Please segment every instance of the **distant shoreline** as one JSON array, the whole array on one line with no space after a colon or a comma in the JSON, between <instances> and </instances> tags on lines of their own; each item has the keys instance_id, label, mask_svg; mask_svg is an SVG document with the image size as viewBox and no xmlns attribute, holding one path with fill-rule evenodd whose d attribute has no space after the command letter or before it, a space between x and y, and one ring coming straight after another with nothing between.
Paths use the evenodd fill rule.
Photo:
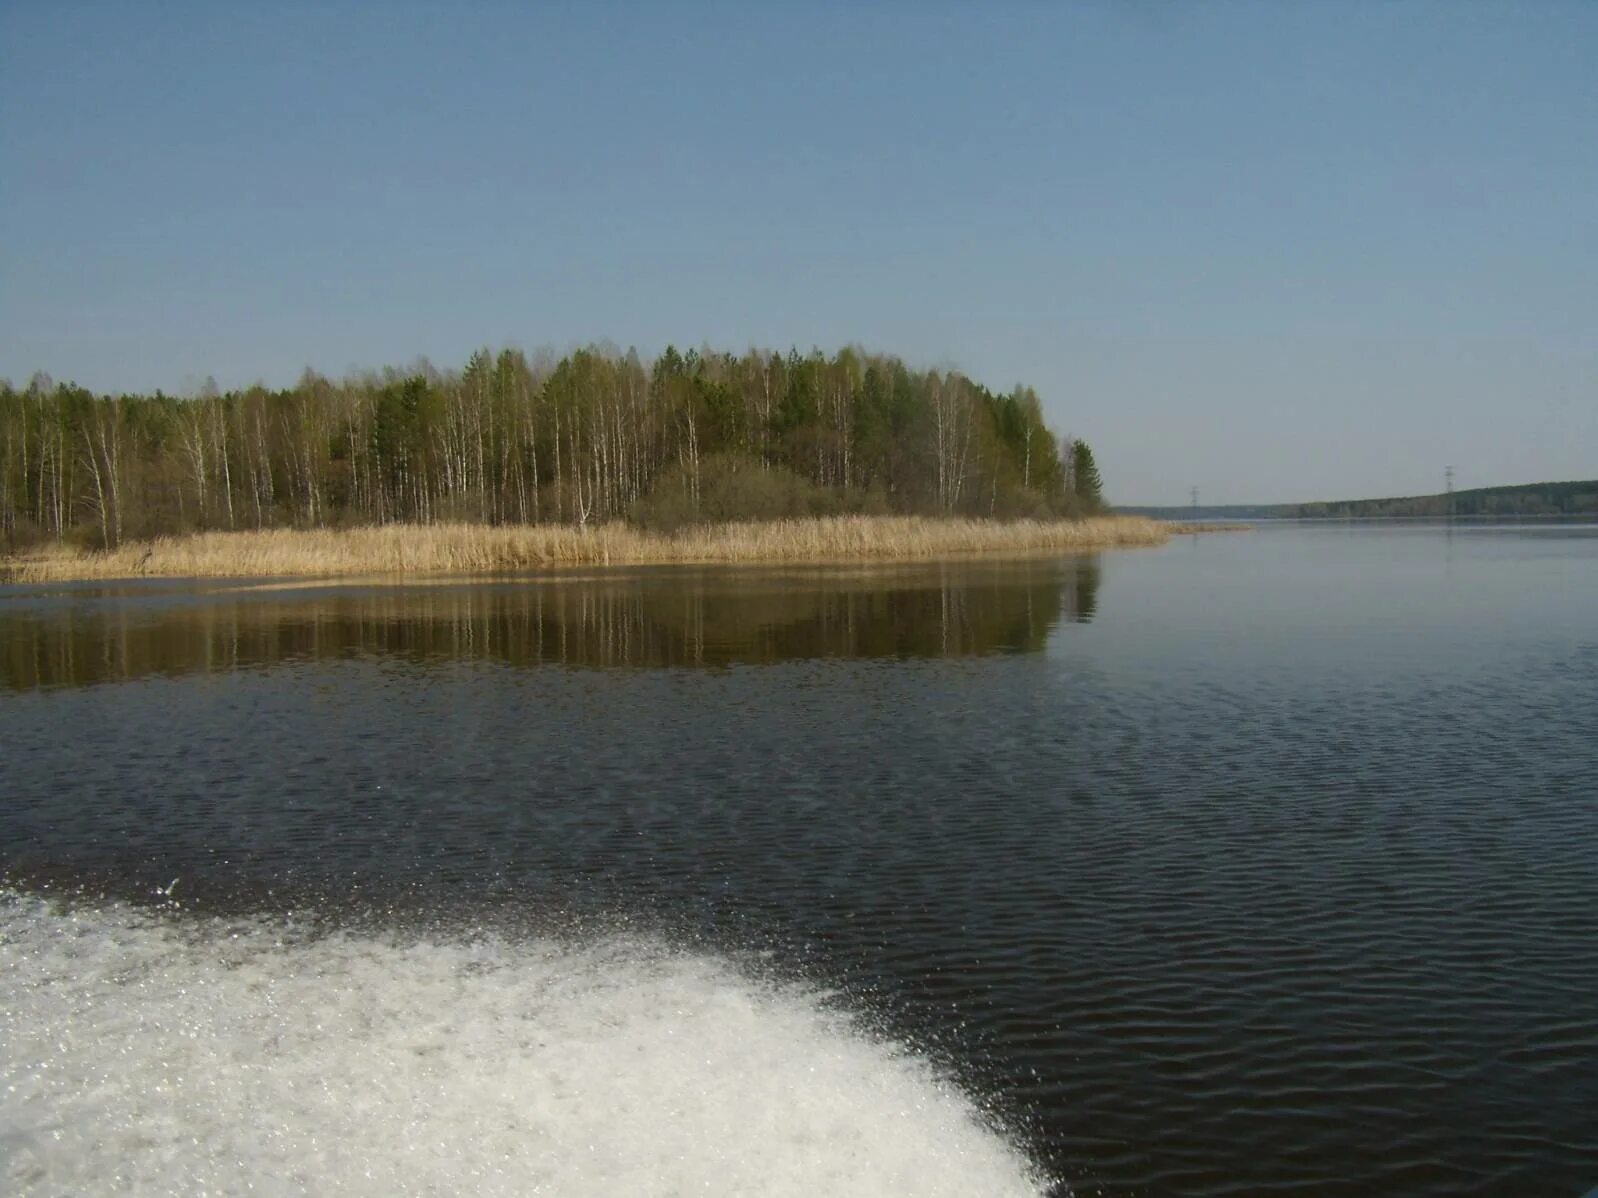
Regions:
<instances>
[{"instance_id":1,"label":"distant shoreline","mask_svg":"<svg viewBox=\"0 0 1598 1198\"><path fill-rule=\"evenodd\" d=\"M674 533L653 532L618 523L580 527L566 525L392 524L341 529L209 532L128 543L108 552L57 546L0 560L0 579L14 583L161 578L277 578L396 574L496 574L564 566L679 564L772 564L928 560L987 554L1085 551L1163 545L1177 528L1169 523L1138 516L1111 516L1077 519L1005 521L956 518L851 516L694 526Z\"/></svg>"},{"instance_id":2,"label":"distant shoreline","mask_svg":"<svg viewBox=\"0 0 1598 1198\"><path fill-rule=\"evenodd\" d=\"M1539 482L1474 488L1425 495L1281 504L1180 505L1176 506L1123 505L1116 508L1117 513L1169 520L1257 520L1270 519L1327 521L1401 519L1553 519L1598 517L1598 479Z\"/></svg>"}]
</instances>

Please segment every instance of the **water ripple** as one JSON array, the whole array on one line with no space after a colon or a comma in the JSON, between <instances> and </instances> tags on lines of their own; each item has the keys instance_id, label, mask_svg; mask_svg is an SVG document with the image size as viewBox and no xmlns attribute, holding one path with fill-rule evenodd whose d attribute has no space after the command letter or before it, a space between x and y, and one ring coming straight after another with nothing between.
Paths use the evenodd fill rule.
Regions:
<instances>
[{"instance_id":1,"label":"water ripple","mask_svg":"<svg viewBox=\"0 0 1598 1198\"><path fill-rule=\"evenodd\" d=\"M828 988L853 1015L938 1061L1018 1132L1045 1170L1082 1194L1580 1194L1598 1180L1598 851L1598 648L1576 602L1555 597L1513 637L1483 602L1525 592L1519 577L1482 576L1479 593L1443 590L1366 627L1334 606L1295 626L1292 580L1276 578L1267 609L1239 590L1134 620L1162 579L1198 585L1154 554L1109 571L1093 625L1010 626L1037 587L987 598L1001 654L934 652L925 630L905 633L926 652L837 654L829 600L789 604L807 654L764 665L742 658L656 669L530 666L516 656L304 655L261 670L194 672L216 633L186 639L183 675L131 672L118 685L16 690L0 699L7 759L0 836L8 876L35 889L83 888L145 903L176 876L186 911L283 914L400 928L450 915L477 925L557 911L562 928L624 922L719 953L753 953ZM372 644L416 639L385 624Z\"/></svg>"}]
</instances>

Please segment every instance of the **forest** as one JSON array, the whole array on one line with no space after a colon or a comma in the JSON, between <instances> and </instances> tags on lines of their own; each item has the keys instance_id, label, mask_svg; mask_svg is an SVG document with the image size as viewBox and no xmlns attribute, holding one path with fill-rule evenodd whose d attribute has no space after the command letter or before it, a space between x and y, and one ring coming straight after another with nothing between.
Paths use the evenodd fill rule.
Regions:
<instances>
[{"instance_id":1,"label":"forest","mask_svg":"<svg viewBox=\"0 0 1598 1198\"><path fill-rule=\"evenodd\" d=\"M221 391L209 382L195 395L102 395L37 374L22 388L0 381L0 541L12 552L51 540L108 549L126 541L208 530L342 527L396 522L584 525L622 520L653 529L731 520L843 514L943 514L1000 518L1087 515L1103 510L1102 483L1089 445L1051 432L1030 386L996 393L955 371L913 370L897 357L858 350L726 353L668 348L648 365L635 353L594 346L565 355L479 350L458 372L420 363L332 380L308 369L292 388Z\"/></svg>"},{"instance_id":2,"label":"forest","mask_svg":"<svg viewBox=\"0 0 1598 1198\"><path fill-rule=\"evenodd\" d=\"M1598 515L1598 479L1593 480L1553 481L1477 488L1413 496L1282 504L1187 506L1125 506L1116 511L1163 520L1225 521L1273 519L1401 519L1558 517Z\"/></svg>"},{"instance_id":3,"label":"forest","mask_svg":"<svg viewBox=\"0 0 1598 1198\"><path fill-rule=\"evenodd\" d=\"M1598 513L1598 479L1486 487L1420 496L1312 503L1293 506L1283 514L1299 518L1466 517L1580 515Z\"/></svg>"}]
</instances>

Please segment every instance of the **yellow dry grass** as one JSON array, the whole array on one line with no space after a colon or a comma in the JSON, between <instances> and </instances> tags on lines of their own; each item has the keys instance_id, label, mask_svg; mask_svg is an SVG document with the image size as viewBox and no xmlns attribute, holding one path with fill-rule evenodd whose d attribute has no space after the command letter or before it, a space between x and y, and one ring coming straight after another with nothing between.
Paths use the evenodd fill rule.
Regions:
<instances>
[{"instance_id":1,"label":"yellow dry grass","mask_svg":"<svg viewBox=\"0 0 1598 1198\"><path fill-rule=\"evenodd\" d=\"M144 577L315 577L387 574L461 574L506 573L554 567L670 563L771 563L931 559L982 553L1024 553L1157 545L1169 539L1170 525L1149 518L1110 516L1076 520L1006 522L964 519L857 516L702 526L664 535L621 524L590 526L385 525L337 530L278 530L206 533L128 544L109 552L88 552L58 547L6 562L12 581L33 582Z\"/></svg>"}]
</instances>

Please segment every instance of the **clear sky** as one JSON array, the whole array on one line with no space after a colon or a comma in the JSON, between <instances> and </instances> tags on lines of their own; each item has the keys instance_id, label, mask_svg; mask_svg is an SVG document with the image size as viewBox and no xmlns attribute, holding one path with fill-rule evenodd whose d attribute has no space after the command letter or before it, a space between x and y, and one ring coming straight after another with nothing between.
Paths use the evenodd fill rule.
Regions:
<instances>
[{"instance_id":1,"label":"clear sky","mask_svg":"<svg viewBox=\"0 0 1598 1198\"><path fill-rule=\"evenodd\" d=\"M843 4L92 4L0 2L0 374L22 383L37 369L100 390L193 390L208 374L227 387L415 360L458 366L479 344L564 348L605 339L652 354L669 342L724 348L863 345L924 365L956 366L993 387L1034 384L1055 427L1093 443L1113 502L1154 503L1283 501L1438 491L1450 463L1461 486L1598 476L1598 3L1360 3Z\"/></svg>"}]
</instances>

